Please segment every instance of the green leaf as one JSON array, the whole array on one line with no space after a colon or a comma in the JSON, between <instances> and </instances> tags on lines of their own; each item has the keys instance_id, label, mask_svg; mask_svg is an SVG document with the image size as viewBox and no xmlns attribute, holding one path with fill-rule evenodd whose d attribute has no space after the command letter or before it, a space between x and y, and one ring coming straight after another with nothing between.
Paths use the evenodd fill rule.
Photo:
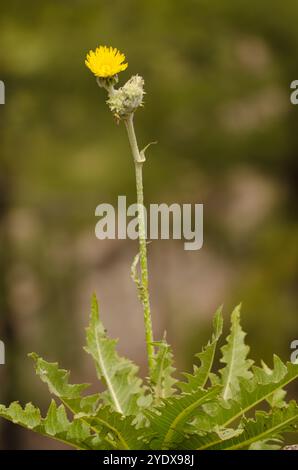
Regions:
<instances>
[{"instance_id":1,"label":"green leaf","mask_svg":"<svg viewBox=\"0 0 298 470\"><path fill-rule=\"evenodd\" d=\"M243 416L238 428L234 430L226 430L219 432L216 428L212 431L208 433L197 432L182 441L177 448L187 450L230 450L247 449L254 450L265 449L272 450L280 447L283 433L297 432L298 420L298 410L296 402L291 402L287 407L280 409L277 408L268 413L261 411L257 411L255 415L255 419L247 419Z\"/></svg>"},{"instance_id":2,"label":"green leaf","mask_svg":"<svg viewBox=\"0 0 298 470\"><path fill-rule=\"evenodd\" d=\"M173 356L171 348L167 343L164 337L163 341L153 343L158 349L155 358L155 363L154 368L151 375L151 381L155 404L159 404L161 399L166 398L174 394L177 390L172 386L178 381L171 375L175 372L175 368L173 366Z\"/></svg>"},{"instance_id":3,"label":"green leaf","mask_svg":"<svg viewBox=\"0 0 298 470\"><path fill-rule=\"evenodd\" d=\"M185 425L190 419L194 417L199 407L208 402L215 399L222 387L215 387L207 390L200 389L190 394L183 394L180 396L171 397L163 400L163 406L158 407L153 411L146 411L144 412L150 422L150 428L148 431L147 436L151 438L155 449L169 449L175 446L183 434L183 429Z\"/></svg>"},{"instance_id":4,"label":"green leaf","mask_svg":"<svg viewBox=\"0 0 298 470\"><path fill-rule=\"evenodd\" d=\"M109 404L119 413L123 415L135 414L138 412L137 401L139 397L143 395L142 381L137 377L138 367L129 360L119 356L116 351L116 340L112 340L108 338L102 323L100 320L97 300L94 294L92 301L90 323L87 329L87 344L86 351L91 354L96 364L96 368L99 379L103 381L108 389L101 395L105 403Z\"/></svg>"},{"instance_id":5,"label":"green leaf","mask_svg":"<svg viewBox=\"0 0 298 470\"><path fill-rule=\"evenodd\" d=\"M271 408L278 407L280 408L287 405L285 399L287 392L283 389L279 389L275 391L274 391L272 395L270 395L267 399L267 401L271 407ZM269 376L273 374L274 372L267 365L264 361L261 361L262 366L265 371Z\"/></svg>"},{"instance_id":6,"label":"green leaf","mask_svg":"<svg viewBox=\"0 0 298 470\"><path fill-rule=\"evenodd\" d=\"M89 387L89 384L84 384L74 385L68 383L70 373L66 370L62 369L59 369L58 363L50 363L46 361L35 353L32 353L28 355L34 360L35 364L35 369L36 373L44 383L46 383L48 387L50 392L54 395L62 399L76 399L80 398L83 391Z\"/></svg>"},{"instance_id":7,"label":"green leaf","mask_svg":"<svg viewBox=\"0 0 298 470\"><path fill-rule=\"evenodd\" d=\"M208 431L212 431L216 425L225 428L230 426L251 410L261 403L266 400L279 390L283 389L287 385L298 378L298 365L287 363L287 366L283 364L281 360L276 356L274 356L274 367L270 374L262 368L253 367L254 376L251 380L241 379L239 382L239 392L235 397L227 402L223 400L204 406L204 412L198 414L196 421L197 429ZM219 442L218 436L214 435L214 442L210 437L203 449L208 448Z\"/></svg>"},{"instance_id":8,"label":"green leaf","mask_svg":"<svg viewBox=\"0 0 298 470\"><path fill-rule=\"evenodd\" d=\"M278 450L281 448L282 442L280 439L265 439L267 440L257 441L253 443L249 446L249 450Z\"/></svg>"},{"instance_id":9,"label":"green leaf","mask_svg":"<svg viewBox=\"0 0 298 470\"><path fill-rule=\"evenodd\" d=\"M194 366L194 370L193 374L184 373L183 375L187 378L187 382L180 382L176 385L184 392L190 393L201 387L204 388L208 379L211 371L214 359L217 343L222 333L223 326L222 307L220 307L217 311L213 320L213 332L212 337L205 348L203 348L202 352L197 354L196 356L200 361L200 367Z\"/></svg>"},{"instance_id":10,"label":"green leaf","mask_svg":"<svg viewBox=\"0 0 298 470\"><path fill-rule=\"evenodd\" d=\"M245 344L244 339L246 335L243 331L240 324L240 314L241 304L233 310L231 321L231 329L230 334L227 339L227 344L221 349L222 353L221 362L227 365L220 371L222 378L223 388L222 395L224 400L228 400L233 394L233 393L239 389L239 378L251 379L252 375L250 371L253 361L246 358L249 352L249 347Z\"/></svg>"},{"instance_id":11,"label":"green leaf","mask_svg":"<svg viewBox=\"0 0 298 470\"><path fill-rule=\"evenodd\" d=\"M0 405L0 416L9 420L16 424L19 424L31 430L35 428L41 424L41 417L40 410L36 408L29 402L23 409L18 402L12 402L7 409L4 405Z\"/></svg>"},{"instance_id":12,"label":"green leaf","mask_svg":"<svg viewBox=\"0 0 298 470\"><path fill-rule=\"evenodd\" d=\"M243 429L237 428L238 429L226 428L221 428L215 425L213 430L210 432L204 432L201 430L196 430L192 427L188 428L188 432L184 432L184 438L177 444L177 449L190 450L204 449L208 447L212 442L219 443L223 441L228 440L243 433Z\"/></svg>"},{"instance_id":13,"label":"green leaf","mask_svg":"<svg viewBox=\"0 0 298 470\"><path fill-rule=\"evenodd\" d=\"M285 398L287 394L286 390L280 389L276 391L273 394L267 398L267 402L268 402L271 408L281 408L287 405L286 404Z\"/></svg>"},{"instance_id":14,"label":"green leaf","mask_svg":"<svg viewBox=\"0 0 298 470\"><path fill-rule=\"evenodd\" d=\"M80 412L89 413L93 414L96 410L101 399L101 394L95 394L84 396L81 395L89 386L89 384L69 384L69 372L63 369L59 369L58 363L49 363L35 353L31 353L29 356L34 359L36 373L44 383L46 383L51 393L61 400L70 411L74 414Z\"/></svg>"},{"instance_id":15,"label":"green leaf","mask_svg":"<svg viewBox=\"0 0 298 470\"><path fill-rule=\"evenodd\" d=\"M243 418L241 425L243 429L243 434L208 448L211 450L217 449L222 450L231 450L248 449L253 443L270 439L281 439L281 433L297 432L298 420L298 408L296 402L291 402L288 407L280 409L275 409L269 414L262 411L257 411L254 419L247 419Z\"/></svg>"},{"instance_id":16,"label":"green leaf","mask_svg":"<svg viewBox=\"0 0 298 470\"><path fill-rule=\"evenodd\" d=\"M106 406L99 409L94 416L86 415L80 413L75 417L85 419L88 424L99 433L100 437L108 436L112 448L119 450L136 450L145 448L145 442L142 441L141 436L141 432L137 430L134 424L134 416L124 416L115 411L111 410L110 406Z\"/></svg>"},{"instance_id":17,"label":"green leaf","mask_svg":"<svg viewBox=\"0 0 298 470\"><path fill-rule=\"evenodd\" d=\"M82 445L83 442L85 448L89 448L89 446L91 435L89 426L83 421L75 418L72 422L69 422L66 412L65 407L61 405L57 407L56 403L53 399L48 410L46 418L43 421L43 425L45 433L50 436L60 436L60 438L64 435L63 440L71 444Z\"/></svg>"},{"instance_id":18,"label":"green leaf","mask_svg":"<svg viewBox=\"0 0 298 470\"><path fill-rule=\"evenodd\" d=\"M68 430L69 426L69 422L66 413L65 408L62 404L57 408L56 402L53 399L48 410L47 416L44 422L44 426L46 434L54 436Z\"/></svg>"},{"instance_id":19,"label":"green leaf","mask_svg":"<svg viewBox=\"0 0 298 470\"><path fill-rule=\"evenodd\" d=\"M137 367L129 361L118 356L115 341L109 339L99 319L97 302L94 297L90 323L87 333L87 350L94 357L99 377L107 384L107 389L103 394L83 395L88 384L69 384L69 372L59 368L58 363L49 363L35 354L30 355L34 359L36 372L52 393L63 403L59 407L53 399L45 417L30 403L23 408L16 401L7 408L0 404L0 416L37 433L65 443L77 449L97 450L188 449L203 450L228 449L273 450L281 447L282 434L298 430L298 414L296 402L292 402L288 405L285 401L285 387L291 382L298 378L298 364L284 363L275 355L272 369L262 362L260 367L253 366L251 361L247 359L248 349L244 341L245 334L240 327L240 308L234 309L231 330L226 346L222 347L224 368L218 376L211 372L217 343L222 331L222 315L219 309L215 315L212 339L198 356L201 365L195 368L193 374L186 374L187 381L177 384L183 393L178 394L174 386L176 382L172 375L174 370L172 352L165 340L154 344L158 346L152 378L151 387L143 385L136 375ZM269 413L257 410L253 419L248 417L263 401L272 407ZM205 389L208 379L212 385L209 389Z\"/></svg>"},{"instance_id":20,"label":"green leaf","mask_svg":"<svg viewBox=\"0 0 298 470\"><path fill-rule=\"evenodd\" d=\"M67 409L74 415L78 413L91 414L95 413L101 400L101 395L97 394L82 396L82 392L90 385L86 384L73 385L68 383L70 373L63 369L59 369L58 363L49 363L34 353L29 355L34 359L36 372L43 382L47 383L50 392L60 399ZM56 404L52 401L48 414L45 426L49 426L44 432L51 435L50 430L53 420L55 420L53 427L56 435L57 430L64 420L65 427L67 419L64 406L60 407L56 410ZM90 429L86 422L76 423L75 420L69 430L72 436L77 435L78 431ZM98 435L95 443L94 439L87 445L100 450L100 438ZM62 440L69 440L69 436L67 435L62 437Z\"/></svg>"},{"instance_id":21,"label":"green leaf","mask_svg":"<svg viewBox=\"0 0 298 470\"><path fill-rule=\"evenodd\" d=\"M14 402L7 408L0 404L0 416L12 422L42 435L62 442L78 449L88 449L92 448L97 449L104 448L98 444L93 447L92 442L93 437L90 432L89 426L80 420L69 421L67 417L65 409L63 405L57 406L54 400L52 401L47 413L46 418L42 418L39 409L35 407L30 403L23 408L18 402Z\"/></svg>"}]
</instances>

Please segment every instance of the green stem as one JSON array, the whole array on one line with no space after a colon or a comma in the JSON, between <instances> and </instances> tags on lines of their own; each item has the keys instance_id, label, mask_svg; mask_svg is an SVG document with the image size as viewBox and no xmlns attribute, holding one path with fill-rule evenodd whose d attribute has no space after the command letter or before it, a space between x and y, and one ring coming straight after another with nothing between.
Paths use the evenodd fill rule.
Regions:
<instances>
[{"instance_id":1,"label":"green stem","mask_svg":"<svg viewBox=\"0 0 298 470\"><path fill-rule=\"evenodd\" d=\"M131 114L125 119L125 123L135 166L136 186L137 193L138 215L139 239L139 250L141 274L140 285L140 298L143 306L145 329L149 371L151 377L154 365L154 354L153 337L151 315L148 282L148 273L147 254L145 220L144 209L143 183L142 170L144 159L140 154L134 128L133 119L133 114Z\"/></svg>"}]
</instances>

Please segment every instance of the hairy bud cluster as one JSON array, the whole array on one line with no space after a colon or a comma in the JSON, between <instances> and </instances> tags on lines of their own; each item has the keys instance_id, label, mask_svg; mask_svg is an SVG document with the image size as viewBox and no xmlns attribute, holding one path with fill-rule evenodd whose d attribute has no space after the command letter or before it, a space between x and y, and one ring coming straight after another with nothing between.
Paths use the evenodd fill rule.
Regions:
<instances>
[{"instance_id":1,"label":"hairy bud cluster","mask_svg":"<svg viewBox=\"0 0 298 470\"><path fill-rule=\"evenodd\" d=\"M135 111L138 107L142 106L143 102L144 93L144 81L142 77L138 75L134 75L125 84L124 86L118 89L113 89L110 93L109 98L107 102L111 110L116 116L120 118L124 118Z\"/></svg>"}]
</instances>

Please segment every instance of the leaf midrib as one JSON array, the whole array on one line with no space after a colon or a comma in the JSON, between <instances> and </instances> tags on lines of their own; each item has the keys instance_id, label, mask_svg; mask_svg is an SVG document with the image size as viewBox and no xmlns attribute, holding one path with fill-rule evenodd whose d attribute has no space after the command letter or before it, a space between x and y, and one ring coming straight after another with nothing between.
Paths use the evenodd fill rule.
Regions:
<instances>
[{"instance_id":1,"label":"leaf midrib","mask_svg":"<svg viewBox=\"0 0 298 470\"><path fill-rule=\"evenodd\" d=\"M275 426L269 428L265 431L260 434L235 445L230 447L227 447L226 450L235 450L245 446L245 447L256 441L261 440L269 434L272 434L280 428L282 428L291 422L297 420L297 415L289 418Z\"/></svg>"},{"instance_id":2,"label":"leaf midrib","mask_svg":"<svg viewBox=\"0 0 298 470\"><path fill-rule=\"evenodd\" d=\"M223 399L226 400L227 398L227 394L229 390L229 384L231 379L233 367L234 367L235 355L235 346L237 335L235 331L234 332L232 342L232 355L230 363L230 365L228 368L228 374L225 386L224 385L223 395Z\"/></svg>"},{"instance_id":3,"label":"leaf midrib","mask_svg":"<svg viewBox=\"0 0 298 470\"><path fill-rule=\"evenodd\" d=\"M95 336L98 359L98 360L101 370L106 382L107 387L110 393L116 409L119 413L123 415L124 413L121 406L116 394L114 390L112 382L108 374L104 361L101 351L99 341L97 328L95 328Z\"/></svg>"},{"instance_id":4,"label":"leaf midrib","mask_svg":"<svg viewBox=\"0 0 298 470\"><path fill-rule=\"evenodd\" d=\"M187 407L175 418L165 436L161 447L163 449L167 449L168 445L171 441L173 435L180 422L189 414L200 405L200 404L205 402L209 395L211 395L214 393L214 389L208 393L207 394L202 396L193 403Z\"/></svg>"},{"instance_id":5,"label":"leaf midrib","mask_svg":"<svg viewBox=\"0 0 298 470\"><path fill-rule=\"evenodd\" d=\"M99 417L95 417L95 419L99 421L101 424L105 426L117 435L117 436L125 449L126 450L130 450L130 448L128 444L124 438L119 430L113 426L107 421Z\"/></svg>"},{"instance_id":6,"label":"leaf midrib","mask_svg":"<svg viewBox=\"0 0 298 470\"><path fill-rule=\"evenodd\" d=\"M253 408L265 400L275 392L280 389L284 387L297 378L298 374L297 372L296 376L291 376L281 384L279 383L278 382L278 387L272 391L268 392L265 396L263 396L258 400L251 404L245 408L242 408L238 413L221 425L221 426L225 427L229 425L237 419L244 415L245 413ZM222 442L222 438L212 442L197 449L198 450L205 450L212 446Z\"/></svg>"}]
</instances>

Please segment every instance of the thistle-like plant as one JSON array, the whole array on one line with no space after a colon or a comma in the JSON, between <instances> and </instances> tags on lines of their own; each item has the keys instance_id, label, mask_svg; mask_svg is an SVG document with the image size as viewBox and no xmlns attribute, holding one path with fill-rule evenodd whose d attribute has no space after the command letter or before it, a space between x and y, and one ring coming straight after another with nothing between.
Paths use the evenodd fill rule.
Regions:
<instances>
[{"instance_id":1,"label":"thistle-like plant","mask_svg":"<svg viewBox=\"0 0 298 470\"><path fill-rule=\"evenodd\" d=\"M7 407L0 405L0 416L30 430L65 443L77 449L89 450L188 449L194 450L279 449L283 444L284 434L298 431L298 407L295 401L287 402L285 387L298 378L298 364L284 363L274 355L272 369L263 362L256 367L248 357L249 348L245 343L245 335L240 324L240 305L232 312L230 333L221 349L222 369L214 371L214 357L223 331L223 320L221 308L215 313L212 338L197 356L192 373L183 373L180 380L176 379L172 350L165 340L153 341L148 284L147 252L143 206L142 168L145 161L145 150L139 151L133 124L134 112L142 105L144 93L142 77L135 75L122 88L114 89L118 79L117 73L126 69L125 56L115 49L100 47L88 54L86 64L96 76L98 84L109 92L107 102L117 121L125 121L135 167L138 209L139 241L139 252L132 263L131 274L136 284L143 309L148 360L148 377L143 381L138 375L138 367L129 360L119 356L116 350L117 341L108 338L99 314L97 299L93 296L85 350L92 356L100 382L105 386L105 392L94 394L85 393L89 384L69 384L69 372L59 368L58 363L49 363L34 353L30 354L35 364L36 373L47 386L54 397L49 406L46 416L42 417L40 410L30 403L23 407L16 401Z\"/></svg>"}]
</instances>

